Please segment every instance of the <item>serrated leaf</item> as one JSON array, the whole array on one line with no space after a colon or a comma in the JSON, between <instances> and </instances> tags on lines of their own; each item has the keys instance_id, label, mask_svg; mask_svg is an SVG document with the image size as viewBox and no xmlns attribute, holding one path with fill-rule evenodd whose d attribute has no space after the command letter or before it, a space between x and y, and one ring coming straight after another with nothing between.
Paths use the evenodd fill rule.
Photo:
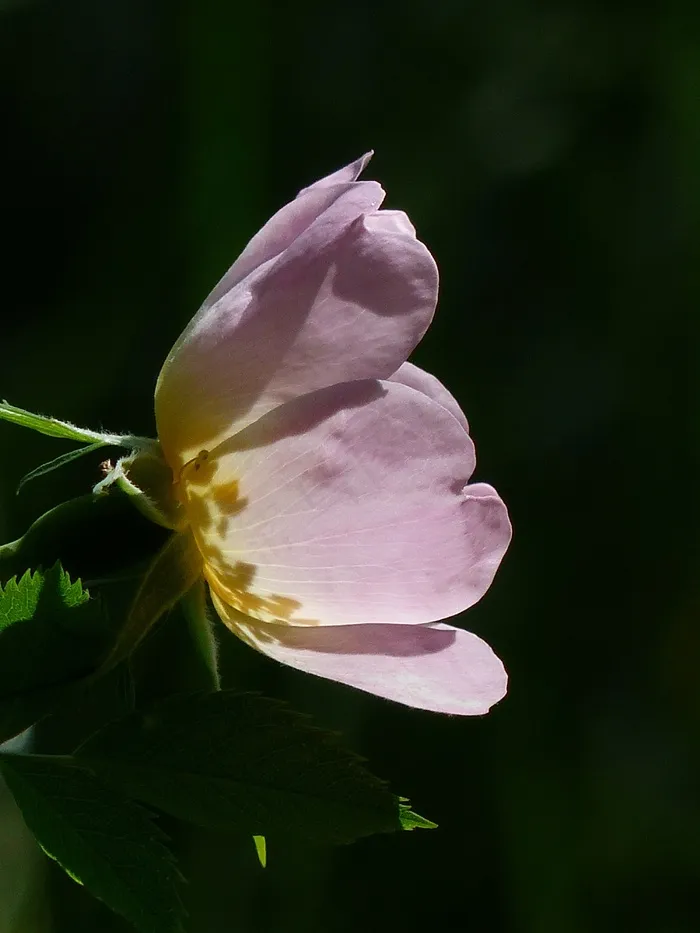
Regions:
<instances>
[{"instance_id":1,"label":"serrated leaf","mask_svg":"<svg viewBox=\"0 0 700 933\"><path fill-rule=\"evenodd\" d=\"M0 591L0 700L38 689L42 689L77 678L91 671L109 644L109 636L99 602L90 598L79 581L73 582L60 564L45 572L26 572L19 581L13 577Z\"/></svg>"},{"instance_id":2,"label":"serrated leaf","mask_svg":"<svg viewBox=\"0 0 700 933\"><path fill-rule=\"evenodd\" d=\"M63 454L41 465L24 476L20 481L16 490L17 494L30 482L39 477L47 474L87 454L107 446L104 442L99 441L86 446Z\"/></svg>"},{"instance_id":3,"label":"serrated leaf","mask_svg":"<svg viewBox=\"0 0 700 933\"><path fill-rule=\"evenodd\" d=\"M423 817L411 810L408 804L400 804L400 812L399 816L402 829L409 831L417 829L433 829L437 828L437 824Z\"/></svg>"},{"instance_id":4,"label":"serrated leaf","mask_svg":"<svg viewBox=\"0 0 700 933\"><path fill-rule=\"evenodd\" d=\"M26 823L45 852L59 863L72 878L85 886L87 890L133 924L140 933L182 933L184 912L178 893L179 873L162 834L142 808L102 784L91 774L74 766L70 759L0 754L0 770L23 815Z\"/></svg>"},{"instance_id":5,"label":"serrated leaf","mask_svg":"<svg viewBox=\"0 0 700 933\"><path fill-rule=\"evenodd\" d=\"M92 600L79 581L73 582L58 564L46 572L25 573L18 582L14 577L0 591L0 742L10 738L55 710L58 706L79 696L86 687L82 680L94 670L114 639L97 600Z\"/></svg>"},{"instance_id":6,"label":"serrated leaf","mask_svg":"<svg viewBox=\"0 0 700 933\"><path fill-rule=\"evenodd\" d=\"M176 695L145 712L135 713L102 729L78 750L75 756L106 781L116 782L124 792L181 819L212 829L235 830L255 836L292 836L316 843L344 843L370 834L401 829L398 801L355 755L339 747L334 737L311 726L307 719L278 702L257 696L225 690L206 694Z\"/></svg>"}]
</instances>

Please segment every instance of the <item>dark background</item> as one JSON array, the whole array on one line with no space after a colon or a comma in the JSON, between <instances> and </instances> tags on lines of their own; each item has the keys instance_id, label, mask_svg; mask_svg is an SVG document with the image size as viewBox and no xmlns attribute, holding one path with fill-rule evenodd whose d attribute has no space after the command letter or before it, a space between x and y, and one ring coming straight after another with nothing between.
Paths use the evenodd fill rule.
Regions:
<instances>
[{"instance_id":1,"label":"dark background","mask_svg":"<svg viewBox=\"0 0 700 933\"><path fill-rule=\"evenodd\" d=\"M367 174L385 184L389 206L406 209L440 265L443 291L436 322L413 358L450 386L469 416L480 457L477 478L495 484L511 509L515 539L490 593L461 621L491 642L511 673L510 696L483 720L450 719L411 710L273 667L222 634L231 683L255 686L284 697L345 734L346 740L441 829L372 839L329 853L271 850L268 871L258 868L251 846L213 835L186 839L192 933L350 933L356 931L472 931L478 933L698 933L700 926L698 471L698 299L700 291L700 8L694 0L656 2L400 0L244 4L214 0L179 5L156 0L4 2L0 11L2 266L0 397L88 426L153 434L152 393L160 363L200 301L262 222L301 187L373 147L377 153ZM57 903L54 931L83 929L65 916L85 894L46 876L7 801L0 826L0 932L39 933L42 889ZM60 498L80 494L96 479L96 460L13 495L22 474L67 448L8 426L0 428L0 539L9 540ZM9 922L32 869L36 917L17 927ZM80 922L91 932L119 928L100 912ZM108 537L85 548L117 547Z\"/></svg>"}]
</instances>

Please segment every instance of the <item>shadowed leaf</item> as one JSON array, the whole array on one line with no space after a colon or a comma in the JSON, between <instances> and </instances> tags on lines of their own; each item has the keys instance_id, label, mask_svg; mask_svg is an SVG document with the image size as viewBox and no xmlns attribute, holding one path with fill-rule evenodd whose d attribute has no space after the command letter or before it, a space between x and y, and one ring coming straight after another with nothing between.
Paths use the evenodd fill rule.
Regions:
<instances>
[{"instance_id":1,"label":"shadowed leaf","mask_svg":"<svg viewBox=\"0 0 700 933\"><path fill-rule=\"evenodd\" d=\"M24 476L20 481L17 488L18 495L23 487L33 480L39 477L47 474L83 456L106 446L102 441L100 441L81 448L67 452L36 468Z\"/></svg>"},{"instance_id":2,"label":"shadowed leaf","mask_svg":"<svg viewBox=\"0 0 700 933\"><path fill-rule=\"evenodd\" d=\"M93 671L113 639L98 600L91 599L79 581L73 582L58 564L46 572L26 572L19 580L12 578L0 591L0 741L17 734L84 689L81 681Z\"/></svg>"},{"instance_id":3,"label":"shadowed leaf","mask_svg":"<svg viewBox=\"0 0 700 933\"><path fill-rule=\"evenodd\" d=\"M100 655L108 646L110 637L99 602L91 598L79 581L73 582L57 563L49 571L26 572L19 580L12 578L0 591L0 700L36 689L42 689L77 678L91 671Z\"/></svg>"},{"instance_id":4,"label":"shadowed leaf","mask_svg":"<svg viewBox=\"0 0 700 933\"><path fill-rule=\"evenodd\" d=\"M59 863L68 874L111 908L131 922L140 933L182 933L184 912L178 894L179 873L165 844L165 838L142 808L103 785L89 773L74 766L69 759L16 755L1 755L0 770L23 815L26 823L45 852Z\"/></svg>"},{"instance_id":5,"label":"shadowed leaf","mask_svg":"<svg viewBox=\"0 0 700 933\"><path fill-rule=\"evenodd\" d=\"M116 783L127 793L180 818L205 827L271 837L285 835L320 843L344 843L373 833L400 830L399 803L380 780L371 774L356 756L338 746L334 737L311 726L305 718L275 701L253 695L222 691L209 694L181 695L167 699L144 713L135 713L101 730L76 752L77 757L107 781Z\"/></svg>"}]
</instances>

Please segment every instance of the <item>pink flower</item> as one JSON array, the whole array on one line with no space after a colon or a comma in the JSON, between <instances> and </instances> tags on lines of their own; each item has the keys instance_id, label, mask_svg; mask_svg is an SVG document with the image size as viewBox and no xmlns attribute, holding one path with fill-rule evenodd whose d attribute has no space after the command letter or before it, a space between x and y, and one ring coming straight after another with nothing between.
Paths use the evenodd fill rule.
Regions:
<instances>
[{"instance_id":1,"label":"pink flower","mask_svg":"<svg viewBox=\"0 0 700 933\"><path fill-rule=\"evenodd\" d=\"M506 693L506 671L491 649L473 634L438 621L471 607L487 591L510 539L506 507L491 486L481 483L466 486L476 463L465 417L454 399L436 378L405 361L430 324L437 300L438 276L434 261L403 211L378 210L385 194L375 181L357 181L368 156L301 191L262 228L215 288L172 349L160 373L155 400L159 438L198 547L216 611L234 633L257 650L287 665L418 708L465 715L484 713Z\"/></svg>"}]
</instances>

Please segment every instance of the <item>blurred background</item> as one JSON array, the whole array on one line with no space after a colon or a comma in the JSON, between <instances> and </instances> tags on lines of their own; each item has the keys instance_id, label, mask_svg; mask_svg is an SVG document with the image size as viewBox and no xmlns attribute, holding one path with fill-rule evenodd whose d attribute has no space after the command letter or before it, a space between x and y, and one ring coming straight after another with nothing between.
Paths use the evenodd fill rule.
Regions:
<instances>
[{"instance_id":1,"label":"blurred background","mask_svg":"<svg viewBox=\"0 0 700 933\"><path fill-rule=\"evenodd\" d=\"M82 424L153 434L152 393L161 360L202 299L261 223L300 188L373 147L377 151L367 175L385 184L388 206L406 210L439 263L443 288L436 322L413 358L449 385L469 416L479 456L477 479L494 483L511 510L516 536L492 590L461 622L489 640L511 673L510 695L488 717L466 721L417 712L275 667L222 634L228 681L284 697L333 728L440 829L374 838L333 852L271 850L263 873L249 844L202 832L184 839L192 933L331 933L434 930L479 933L698 933L700 929L700 660L698 356L700 333L700 7L691 0L652 2L492 0L358 0L354 3L125 0L4 1L0 9L3 211L0 398ZM0 933L125 929L39 855L7 798L0 797ZM57 500L85 492L96 478L99 456L14 495L18 478L65 447L5 425L0 430L0 540L10 540ZM108 535L84 542L85 551L116 549L121 541Z\"/></svg>"}]
</instances>

